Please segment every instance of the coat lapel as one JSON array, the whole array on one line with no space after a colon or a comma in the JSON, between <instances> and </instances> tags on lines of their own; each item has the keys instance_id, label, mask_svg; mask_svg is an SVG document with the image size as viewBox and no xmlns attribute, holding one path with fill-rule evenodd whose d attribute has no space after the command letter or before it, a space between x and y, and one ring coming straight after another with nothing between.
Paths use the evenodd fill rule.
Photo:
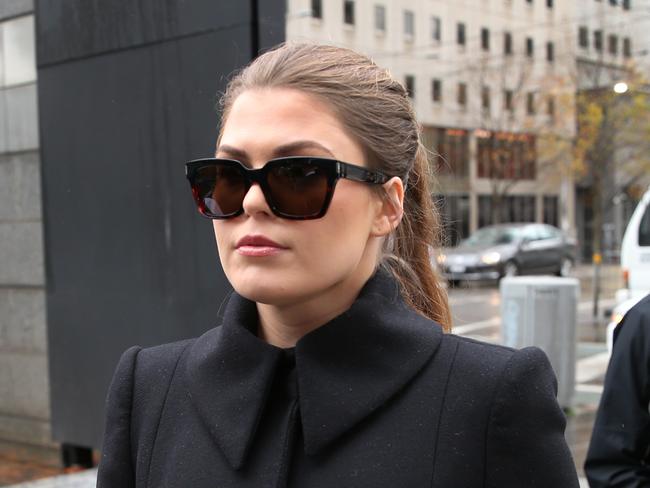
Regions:
<instances>
[{"instance_id":1,"label":"coat lapel","mask_svg":"<svg viewBox=\"0 0 650 488\"><path fill-rule=\"evenodd\" d=\"M306 335L297 343L295 352L300 414L306 453L313 456L383 405L412 379L433 356L441 341L443 331L436 324L414 312L401 299L397 283L386 271L379 271L364 287L355 303L347 312ZM253 443L259 420L264 410L282 350L259 339L255 334L258 320L255 304L234 293L227 306L222 325L206 333L197 340L190 351L185 371L190 395L199 415L233 468L241 468Z\"/></svg>"}]
</instances>

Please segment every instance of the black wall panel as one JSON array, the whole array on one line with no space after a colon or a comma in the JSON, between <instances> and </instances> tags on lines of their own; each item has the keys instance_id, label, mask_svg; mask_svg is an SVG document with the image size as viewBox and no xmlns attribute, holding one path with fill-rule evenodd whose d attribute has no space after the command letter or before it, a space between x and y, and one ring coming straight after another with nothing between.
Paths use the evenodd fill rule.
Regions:
<instances>
[{"instance_id":1,"label":"black wall panel","mask_svg":"<svg viewBox=\"0 0 650 488\"><path fill-rule=\"evenodd\" d=\"M217 92L224 88L227 74L249 61L256 37L261 48L282 41L284 10L264 12L274 30L261 28L259 36L251 36L251 22L224 22L211 29L205 12L219 13L222 5L225 17L236 18L231 2L211 0L148 2L110 2L71 0L40 0L37 5L39 58L39 96L47 282L47 306L53 439L75 445L100 447L106 389L120 353L132 344L151 345L198 335L214 325L220 307L229 289L219 264L210 222L196 214L184 173L184 161L213 154L218 121L216 110ZM147 19L147 27L129 39L124 27L112 24L130 16ZM184 13L173 23L167 15L151 13L162 4L167 12L177 12L190 3L203 15ZM41 16L53 11L59 12L60 26ZM97 18L99 6L114 5L102 20ZM99 30L92 36L79 27L87 22ZM237 12L244 21L249 8ZM142 9L133 14L134 3Z\"/></svg>"}]
</instances>

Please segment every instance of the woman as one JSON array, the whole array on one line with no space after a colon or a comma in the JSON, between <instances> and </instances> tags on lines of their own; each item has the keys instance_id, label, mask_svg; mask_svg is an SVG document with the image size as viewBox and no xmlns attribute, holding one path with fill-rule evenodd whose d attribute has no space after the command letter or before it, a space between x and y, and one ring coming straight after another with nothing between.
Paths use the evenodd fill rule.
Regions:
<instances>
[{"instance_id":1,"label":"woman","mask_svg":"<svg viewBox=\"0 0 650 488\"><path fill-rule=\"evenodd\" d=\"M563 436L565 419L555 400L555 379L544 353L534 348L518 351L444 334L451 327L446 295L429 264L428 247L436 235L427 174L427 159L411 104L403 87L367 58L346 49L293 42L262 55L231 81L223 98L223 118L215 158L190 162L186 169L199 210L212 220L222 266L235 291L226 306L222 324L196 339L145 349L133 347L122 356L109 393L106 431L98 487L520 487L578 487L576 473Z\"/></svg>"}]
</instances>

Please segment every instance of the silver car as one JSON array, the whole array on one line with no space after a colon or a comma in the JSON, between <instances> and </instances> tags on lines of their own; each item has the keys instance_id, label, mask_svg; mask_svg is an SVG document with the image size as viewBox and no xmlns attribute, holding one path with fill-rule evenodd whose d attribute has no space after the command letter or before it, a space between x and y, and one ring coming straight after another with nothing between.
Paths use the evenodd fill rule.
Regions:
<instances>
[{"instance_id":1,"label":"silver car","mask_svg":"<svg viewBox=\"0 0 650 488\"><path fill-rule=\"evenodd\" d=\"M497 280L505 276L514 276L522 274L556 274L560 276L568 276L571 272L575 259L576 243L559 229L550 225L535 223L521 223L519 224L500 224L481 228L454 248L442 250L436 257L438 267L445 278L453 285L462 280Z\"/></svg>"}]
</instances>

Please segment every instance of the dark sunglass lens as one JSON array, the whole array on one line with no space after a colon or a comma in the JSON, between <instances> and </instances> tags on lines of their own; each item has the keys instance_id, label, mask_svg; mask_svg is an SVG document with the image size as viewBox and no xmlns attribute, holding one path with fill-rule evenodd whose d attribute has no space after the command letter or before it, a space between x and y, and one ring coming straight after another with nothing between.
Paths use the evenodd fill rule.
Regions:
<instances>
[{"instance_id":1,"label":"dark sunglass lens","mask_svg":"<svg viewBox=\"0 0 650 488\"><path fill-rule=\"evenodd\" d=\"M272 194L273 203L278 211L288 216L303 217L315 216L321 212L327 198L328 184L327 174L324 169L305 160L301 161L288 162L274 167L268 173L268 185Z\"/></svg>"},{"instance_id":2,"label":"dark sunglass lens","mask_svg":"<svg viewBox=\"0 0 650 488\"><path fill-rule=\"evenodd\" d=\"M217 164L204 166L198 169L193 177L192 188L202 213L210 217L225 217L235 214L240 211L248 186L242 170L235 166Z\"/></svg>"}]
</instances>

